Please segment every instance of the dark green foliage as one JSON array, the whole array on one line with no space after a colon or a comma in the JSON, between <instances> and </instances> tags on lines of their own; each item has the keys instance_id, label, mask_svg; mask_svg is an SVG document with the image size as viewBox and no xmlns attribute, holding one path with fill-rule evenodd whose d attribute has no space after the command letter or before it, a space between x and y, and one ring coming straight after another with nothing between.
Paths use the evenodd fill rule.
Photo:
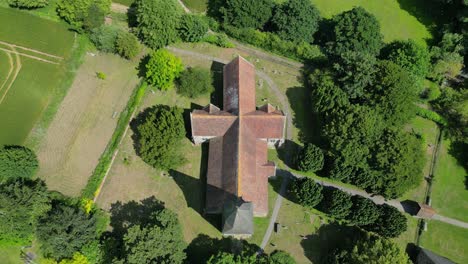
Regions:
<instances>
[{"instance_id":1,"label":"dark green foliage","mask_svg":"<svg viewBox=\"0 0 468 264\"><path fill-rule=\"evenodd\" d=\"M351 213L345 218L355 225L362 226L372 224L376 221L380 214L378 206L371 200L358 195L352 197L353 206L351 208Z\"/></svg>"},{"instance_id":2,"label":"dark green foliage","mask_svg":"<svg viewBox=\"0 0 468 264\"><path fill-rule=\"evenodd\" d=\"M329 188L324 190L324 198L319 206L320 210L328 214L332 217L336 219L343 219L351 212L351 208L353 204L351 199L351 195L345 192L338 189L333 189Z\"/></svg>"},{"instance_id":3,"label":"dark green foliage","mask_svg":"<svg viewBox=\"0 0 468 264\"><path fill-rule=\"evenodd\" d=\"M389 238L393 238L397 237L401 234L407 230L407 220L405 216L399 211L396 208L386 204L379 206L380 214L376 221L373 224L363 227L367 230L372 231L384 237Z\"/></svg>"},{"instance_id":4,"label":"dark green foliage","mask_svg":"<svg viewBox=\"0 0 468 264\"><path fill-rule=\"evenodd\" d=\"M343 91L347 94L349 99L362 98L365 94L365 90L375 84L375 75L378 69L377 66L377 59L372 54L366 53L349 51L343 53L338 56L336 62L333 67L336 72L336 79Z\"/></svg>"},{"instance_id":5,"label":"dark green foliage","mask_svg":"<svg viewBox=\"0 0 468 264\"><path fill-rule=\"evenodd\" d=\"M181 109L177 107L171 107L163 105L157 105L146 109L136 118L135 144L138 155L148 164L156 168L167 170L176 168L184 163L184 158L180 152L180 143L185 135L185 128Z\"/></svg>"},{"instance_id":6,"label":"dark green foliage","mask_svg":"<svg viewBox=\"0 0 468 264\"><path fill-rule=\"evenodd\" d=\"M272 25L274 30L282 39L299 42L302 41L309 43L313 42L313 35L318 29L318 24L320 17L318 10L312 4L309 0L288 0L288 1L278 6L275 10L272 20Z\"/></svg>"},{"instance_id":7,"label":"dark green foliage","mask_svg":"<svg viewBox=\"0 0 468 264\"><path fill-rule=\"evenodd\" d=\"M420 107L417 107L416 112L417 115L421 117L425 118L439 124L439 125L443 126L447 126L447 121L444 117L440 115L436 112L432 111L432 110Z\"/></svg>"},{"instance_id":8,"label":"dark green foliage","mask_svg":"<svg viewBox=\"0 0 468 264\"><path fill-rule=\"evenodd\" d=\"M188 42L197 42L201 40L205 35L208 31L208 24L202 16L190 14L186 14L181 17L178 29L179 34L182 40Z\"/></svg>"},{"instance_id":9,"label":"dark green foliage","mask_svg":"<svg viewBox=\"0 0 468 264\"><path fill-rule=\"evenodd\" d=\"M137 27L135 32L142 41L144 43L153 49L158 49L175 42L178 38L177 28L179 24L183 11L179 3L175 0L137 0L134 2L135 8L135 14Z\"/></svg>"},{"instance_id":10,"label":"dark green foliage","mask_svg":"<svg viewBox=\"0 0 468 264\"><path fill-rule=\"evenodd\" d=\"M461 34L449 33L445 33L442 38L438 45L431 48L431 69L428 75L429 78L439 83L446 79L455 78L460 72L463 67L463 58L462 54L464 53L463 41L463 37Z\"/></svg>"},{"instance_id":11,"label":"dark green foliage","mask_svg":"<svg viewBox=\"0 0 468 264\"><path fill-rule=\"evenodd\" d=\"M324 164L324 155L322 150L318 147L310 143L306 143L304 147L297 153L296 160L296 167L301 171L306 171L313 172L318 171L322 169Z\"/></svg>"},{"instance_id":12,"label":"dark green foliage","mask_svg":"<svg viewBox=\"0 0 468 264\"><path fill-rule=\"evenodd\" d=\"M24 8L31 9L43 7L47 6L49 4L49 0L8 0L8 4L13 7Z\"/></svg>"},{"instance_id":13,"label":"dark green foliage","mask_svg":"<svg viewBox=\"0 0 468 264\"><path fill-rule=\"evenodd\" d=\"M116 51L116 41L117 37L120 33L120 31L118 27L106 25L103 25L98 28L96 28L92 30L90 35L90 39L96 47L100 51L112 53Z\"/></svg>"},{"instance_id":14,"label":"dark green foliage","mask_svg":"<svg viewBox=\"0 0 468 264\"><path fill-rule=\"evenodd\" d=\"M34 230L37 222L37 218L42 215L50 209L50 199L45 184L41 180L17 179L13 179L0 184L0 231L0 244L21 245L29 244L31 242Z\"/></svg>"},{"instance_id":15,"label":"dark green foliage","mask_svg":"<svg viewBox=\"0 0 468 264\"><path fill-rule=\"evenodd\" d=\"M132 264L149 263L184 263L186 256L184 251L186 246L180 225L178 220L176 214L167 209L163 209L155 212L151 215L151 221L155 224L144 226L136 225L129 228L123 238L126 255L126 263Z\"/></svg>"},{"instance_id":16,"label":"dark green foliage","mask_svg":"<svg viewBox=\"0 0 468 264\"><path fill-rule=\"evenodd\" d=\"M347 94L335 84L332 74L330 72L326 72L319 70L315 70L310 76L310 83L312 87L312 92L311 97L313 112L322 113L337 111L343 107L350 105Z\"/></svg>"},{"instance_id":17,"label":"dark green foliage","mask_svg":"<svg viewBox=\"0 0 468 264\"><path fill-rule=\"evenodd\" d=\"M31 178L35 173L38 168L39 164L36 156L34 152L26 147L20 146L0 146L0 182L4 181L10 178L19 178L17 177Z\"/></svg>"},{"instance_id":18,"label":"dark green foliage","mask_svg":"<svg viewBox=\"0 0 468 264\"><path fill-rule=\"evenodd\" d=\"M117 36L115 40L115 49L118 54L123 57L127 59L131 59L138 55L140 48L138 40L134 35L128 32L124 31L120 31Z\"/></svg>"},{"instance_id":19,"label":"dark green foliage","mask_svg":"<svg viewBox=\"0 0 468 264\"><path fill-rule=\"evenodd\" d=\"M400 40L394 41L389 44L383 49L382 54L384 58L393 62L401 67L406 70L413 75L419 78L425 78L429 71L429 59L430 61L429 53L426 47L415 43L412 39L405 41Z\"/></svg>"},{"instance_id":20,"label":"dark green foliage","mask_svg":"<svg viewBox=\"0 0 468 264\"><path fill-rule=\"evenodd\" d=\"M323 198L323 194L322 193L323 187L317 183L313 179L306 177L299 179L295 180L292 186L291 191L295 196L296 200L302 205L311 208L313 208L321 202Z\"/></svg>"},{"instance_id":21,"label":"dark green foliage","mask_svg":"<svg viewBox=\"0 0 468 264\"><path fill-rule=\"evenodd\" d=\"M173 87L174 80L178 77L183 70L183 66L181 60L168 51L164 49L160 49L150 54L150 58L149 59L145 66L146 70L145 76L147 81L150 85L154 86L161 90L167 90Z\"/></svg>"},{"instance_id":22,"label":"dark green foliage","mask_svg":"<svg viewBox=\"0 0 468 264\"><path fill-rule=\"evenodd\" d=\"M445 87L442 92L441 96L433 103L435 110L445 117L447 121L447 127L449 135L456 141L468 143L468 113L466 109L468 109L468 89L463 89L457 90L449 87Z\"/></svg>"},{"instance_id":23,"label":"dark green foliage","mask_svg":"<svg viewBox=\"0 0 468 264\"><path fill-rule=\"evenodd\" d=\"M214 91L214 88L212 82L212 75L210 71L206 69L199 67L191 67L183 71L177 82L178 83L177 88L177 92L182 95L191 98L195 98L201 95L210 93Z\"/></svg>"},{"instance_id":24,"label":"dark green foliage","mask_svg":"<svg viewBox=\"0 0 468 264\"><path fill-rule=\"evenodd\" d=\"M89 215L77 207L66 205L61 202L55 201L55 203L50 211L45 215L40 218L36 230L37 237L41 246L41 250L45 257L60 260L66 258L71 258L75 252L79 251L85 246L93 242L96 238L96 220L93 214Z\"/></svg>"},{"instance_id":25,"label":"dark green foliage","mask_svg":"<svg viewBox=\"0 0 468 264\"><path fill-rule=\"evenodd\" d=\"M333 17L332 22L334 26L330 35L329 53L336 56L349 51L368 53L374 55L378 55L383 44L382 40L382 36L380 32L380 26L375 16L371 14L361 7L356 7L349 11L346 11Z\"/></svg>"},{"instance_id":26,"label":"dark green foliage","mask_svg":"<svg viewBox=\"0 0 468 264\"><path fill-rule=\"evenodd\" d=\"M267 22L271 18L274 5L273 1L269 0L258 0L254 1L248 0L225 0L219 10L222 17L222 21L227 24L237 27L242 28L249 28L262 29Z\"/></svg>"},{"instance_id":27,"label":"dark green foliage","mask_svg":"<svg viewBox=\"0 0 468 264\"><path fill-rule=\"evenodd\" d=\"M58 15L71 25L77 30L80 31L83 29L91 30L98 27L104 23L104 16L110 12L110 8L111 0L61 0L57 2L57 9Z\"/></svg>"},{"instance_id":28,"label":"dark green foliage","mask_svg":"<svg viewBox=\"0 0 468 264\"><path fill-rule=\"evenodd\" d=\"M210 35L206 35L203 39L203 41L217 46L219 47L228 48L233 48L234 46L234 44L230 42L228 37L224 34L208 34Z\"/></svg>"},{"instance_id":29,"label":"dark green foliage","mask_svg":"<svg viewBox=\"0 0 468 264\"><path fill-rule=\"evenodd\" d=\"M272 264L296 264L296 262L294 258L291 255L284 251L279 250L275 250L270 254L269 263Z\"/></svg>"},{"instance_id":30,"label":"dark green foliage","mask_svg":"<svg viewBox=\"0 0 468 264\"><path fill-rule=\"evenodd\" d=\"M266 264L266 261L259 261L257 258L256 254L242 254L238 255L230 253L222 252L221 252L216 255L211 257L208 261L207 264Z\"/></svg>"},{"instance_id":31,"label":"dark green foliage","mask_svg":"<svg viewBox=\"0 0 468 264\"><path fill-rule=\"evenodd\" d=\"M239 40L264 49L276 53L295 59L305 60L320 59L324 56L320 49L317 45L312 45L308 43L304 42L297 43L297 42L283 40L276 34L268 32L263 32L250 28L246 28L240 29L232 26L224 25L223 27L225 32L232 37Z\"/></svg>"}]
</instances>

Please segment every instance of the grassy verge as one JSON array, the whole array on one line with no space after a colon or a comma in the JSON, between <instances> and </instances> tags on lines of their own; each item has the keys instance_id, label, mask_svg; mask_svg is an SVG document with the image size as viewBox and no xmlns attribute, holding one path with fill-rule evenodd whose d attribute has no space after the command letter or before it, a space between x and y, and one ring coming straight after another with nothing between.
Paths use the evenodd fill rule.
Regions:
<instances>
[{"instance_id":1,"label":"grassy verge","mask_svg":"<svg viewBox=\"0 0 468 264\"><path fill-rule=\"evenodd\" d=\"M201 13L206 12L207 8L207 4L208 0L182 0L183 3L193 12L199 12Z\"/></svg>"},{"instance_id":2,"label":"grassy verge","mask_svg":"<svg viewBox=\"0 0 468 264\"><path fill-rule=\"evenodd\" d=\"M111 163L114 154L121 141L128 124L145 93L146 87L147 89L147 84L144 82L137 86L129 100L127 105L125 109L121 112L116 128L108 145L104 151L100 159L98 164L93 173L89 179L87 185L82 191L82 198L92 199L99 194L99 188L102 181Z\"/></svg>"},{"instance_id":3,"label":"grassy verge","mask_svg":"<svg viewBox=\"0 0 468 264\"><path fill-rule=\"evenodd\" d=\"M113 0L112 2L124 5L129 6L135 1L133 0Z\"/></svg>"}]
</instances>

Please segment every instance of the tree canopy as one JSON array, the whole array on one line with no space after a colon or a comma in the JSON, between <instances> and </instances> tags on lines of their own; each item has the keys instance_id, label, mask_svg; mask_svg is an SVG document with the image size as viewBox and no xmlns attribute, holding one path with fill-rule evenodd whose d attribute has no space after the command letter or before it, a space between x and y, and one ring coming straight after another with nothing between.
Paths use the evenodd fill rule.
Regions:
<instances>
[{"instance_id":1,"label":"tree canopy","mask_svg":"<svg viewBox=\"0 0 468 264\"><path fill-rule=\"evenodd\" d=\"M174 42L178 39L178 34L177 30L183 11L177 0L136 0L134 3L135 8L136 28L135 32L142 42L154 49L158 49Z\"/></svg>"},{"instance_id":2,"label":"tree canopy","mask_svg":"<svg viewBox=\"0 0 468 264\"><path fill-rule=\"evenodd\" d=\"M383 49L382 54L384 58L393 62L409 72L410 73L420 78L425 78L429 71L429 62L430 58L429 53L426 46L418 45L414 40L410 39L405 41L400 40L394 41L389 44Z\"/></svg>"},{"instance_id":3,"label":"tree canopy","mask_svg":"<svg viewBox=\"0 0 468 264\"><path fill-rule=\"evenodd\" d=\"M185 135L185 128L181 108L162 105L157 105L146 109L140 113L134 122L136 123L135 138L135 143L138 155L148 164L154 167L166 170L172 169L177 167L183 163L185 159L180 152L180 142Z\"/></svg>"},{"instance_id":4,"label":"tree canopy","mask_svg":"<svg viewBox=\"0 0 468 264\"><path fill-rule=\"evenodd\" d=\"M273 1L269 0L258 0L254 1L248 0L227 0L219 3L219 13L221 14L221 18L223 22L239 28L249 28L262 29L267 22L271 18L274 5Z\"/></svg>"},{"instance_id":5,"label":"tree canopy","mask_svg":"<svg viewBox=\"0 0 468 264\"><path fill-rule=\"evenodd\" d=\"M401 234L407 230L407 220L405 216L399 211L396 208L386 204L384 204L379 207L380 212L379 216L376 221L372 224L364 228L367 230L372 231L386 238L393 238L397 237Z\"/></svg>"},{"instance_id":6,"label":"tree canopy","mask_svg":"<svg viewBox=\"0 0 468 264\"><path fill-rule=\"evenodd\" d=\"M314 40L314 33L318 30L318 26L320 19L320 14L313 4L308 0L288 0L275 8L273 17L272 18L272 26L275 32L283 39L293 41L304 41L310 43Z\"/></svg>"},{"instance_id":7,"label":"tree canopy","mask_svg":"<svg viewBox=\"0 0 468 264\"><path fill-rule=\"evenodd\" d=\"M182 16L179 24L178 29L179 34L182 40L188 42L197 42L201 40L205 35L208 31L209 27L207 22L202 16L190 14L186 14Z\"/></svg>"},{"instance_id":8,"label":"tree canopy","mask_svg":"<svg viewBox=\"0 0 468 264\"><path fill-rule=\"evenodd\" d=\"M137 38L132 34L128 32L124 31L120 31L117 35L116 39L115 40L115 49L118 54L123 57L129 59L131 59L138 55L138 54L140 50L140 46Z\"/></svg>"},{"instance_id":9,"label":"tree canopy","mask_svg":"<svg viewBox=\"0 0 468 264\"><path fill-rule=\"evenodd\" d=\"M110 11L111 0L59 0L57 3L57 9L58 15L71 25L77 30L79 31L82 29L91 30L98 27L104 23L104 18Z\"/></svg>"},{"instance_id":10,"label":"tree canopy","mask_svg":"<svg viewBox=\"0 0 468 264\"><path fill-rule=\"evenodd\" d=\"M191 67L183 71L177 81L177 92L182 95L191 98L195 98L201 96L199 95L208 94L214 91L212 76L211 72L209 70L199 67Z\"/></svg>"},{"instance_id":11,"label":"tree canopy","mask_svg":"<svg viewBox=\"0 0 468 264\"><path fill-rule=\"evenodd\" d=\"M161 90L167 90L173 87L174 80L178 77L183 70L184 69L181 60L168 51L164 49L160 49L150 54L149 59L145 66L146 70L146 79L149 84L152 85Z\"/></svg>"},{"instance_id":12,"label":"tree canopy","mask_svg":"<svg viewBox=\"0 0 468 264\"><path fill-rule=\"evenodd\" d=\"M10 178L19 178L17 177L31 178L35 173L38 168L39 163L35 154L32 150L22 146L16 146L12 145L10 146L4 145L6 146L0 146L0 182L4 181Z\"/></svg>"},{"instance_id":13,"label":"tree canopy","mask_svg":"<svg viewBox=\"0 0 468 264\"><path fill-rule=\"evenodd\" d=\"M375 222L379 216L380 212L378 206L371 200L358 195L354 195L352 199L353 204L351 208L351 213L345 218L355 225L362 226L371 224Z\"/></svg>"},{"instance_id":14,"label":"tree canopy","mask_svg":"<svg viewBox=\"0 0 468 264\"><path fill-rule=\"evenodd\" d=\"M313 172L318 171L322 169L324 164L324 155L322 150L318 147L310 143L306 143L304 147L297 153L296 160L296 166L299 170L304 171L308 171Z\"/></svg>"},{"instance_id":15,"label":"tree canopy","mask_svg":"<svg viewBox=\"0 0 468 264\"><path fill-rule=\"evenodd\" d=\"M319 206L321 211L322 211L337 219L343 219L351 212L350 210L353 204L352 205L351 195L341 190L332 188L329 188L324 190L324 198Z\"/></svg>"},{"instance_id":16,"label":"tree canopy","mask_svg":"<svg viewBox=\"0 0 468 264\"><path fill-rule=\"evenodd\" d=\"M323 197L322 190L324 188L313 180L313 179L306 177L299 179L295 180L292 186L291 192L293 193L300 204L309 208L313 208L317 205L322 201Z\"/></svg>"}]
</instances>

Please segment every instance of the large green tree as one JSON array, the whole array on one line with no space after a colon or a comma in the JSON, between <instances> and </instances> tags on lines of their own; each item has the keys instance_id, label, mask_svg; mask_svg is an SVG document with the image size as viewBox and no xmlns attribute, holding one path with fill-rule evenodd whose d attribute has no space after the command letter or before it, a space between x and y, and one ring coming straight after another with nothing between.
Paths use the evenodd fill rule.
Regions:
<instances>
[{"instance_id":1,"label":"large green tree","mask_svg":"<svg viewBox=\"0 0 468 264\"><path fill-rule=\"evenodd\" d=\"M177 0L137 0L134 2L135 10L136 24L137 24L135 32L142 42L154 49L158 49L174 42L178 39L178 34L177 30L183 11Z\"/></svg>"},{"instance_id":2,"label":"large green tree","mask_svg":"<svg viewBox=\"0 0 468 264\"><path fill-rule=\"evenodd\" d=\"M131 59L138 55L140 51L140 45L137 38L132 34L128 32L124 31L120 31L117 36L115 40L115 49L118 54L123 57L127 59Z\"/></svg>"},{"instance_id":3,"label":"large green tree","mask_svg":"<svg viewBox=\"0 0 468 264\"><path fill-rule=\"evenodd\" d=\"M40 180L17 179L13 179L0 184L0 231L0 244L17 244L26 245L30 243L36 226L38 217L42 215L50 209L50 199L49 194L44 183Z\"/></svg>"},{"instance_id":4,"label":"large green tree","mask_svg":"<svg viewBox=\"0 0 468 264\"><path fill-rule=\"evenodd\" d=\"M324 189L324 198L319 206L320 210L328 214L336 219L343 219L351 212L351 208L353 204L351 199L351 195L341 190L332 188Z\"/></svg>"},{"instance_id":5,"label":"large green tree","mask_svg":"<svg viewBox=\"0 0 468 264\"><path fill-rule=\"evenodd\" d=\"M23 8L27 8L30 9L44 7L49 4L49 0L8 0L8 4L13 7Z\"/></svg>"},{"instance_id":6,"label":"large green tree","mask_svg":"<svg viewBox=\"0 0 468 264\"><path fill-rule=\"evenodd\" d=\"M178 31L180 36L183 41L190 42L197 42L201 40L205 35L208 31L209 27L207 22L202 16L190 14L186 14L182 16L182 17L178 27Z\"/></svg>"},{"instance_id":7,"label":"large green tree","mask_svg":"<svg viewBox=\"0 0 468 264\"><path fill-rule=\"evenodd\" d=\"M219 9L223 22L240 28L249 28L262 29L267 22L271 18L274 5L273 1L269 0L258 0L254 1L248 0L227 0L222 2L221 6Z\"/></svg>"},{"instance_id":8,"label":"large green tree","mask_svg":"<svg viewBox=\"0 0 468 264\"><path fill-rule=\"evenodd\" d=\"M291 191L295 196L298 202L302 205L306 207L313 208L321 202L323 198L323 194L322 193L323 187L317 183L313 179L306 177L295 180L292 185Z\"/></svg>"},{"instance_id":9,"label":"large green tree","mask_svg":"<svg viewBox=\"0 0 468 264\"><path fill-rule=\"evenodd\" d=\"M324 155L322 150L318 147L310 143L306 143L304 147L297 153L295 160L296 166L298 170L313 172L318 171L322 169L324 165Z\"/></svg>"},{"instance_id":10,"label":"large green tree","mask_svg":"<svg viewBox=\"0 0 468 264\"><path fill-rule=\"evenodd\" d=\"M347 220L349 220L352 224L362 226L371 224L375 222L379 216L380 212L378 206L371 200L361 196L357 195L352 197L353 204L351 208L351 213L347 216Z\"/></svg>"},{"instance_id":11,"label":"large green tree","mask_svg":"<svg viewBox=\"0 0 468 264\"><path fill-rule=\"evenodd\" d=\"M195 98L201 96L199 95L208 94L214 91L212 76L211 72L207 69L199 67L191 67L183 71L177 81L177 93L190 98Z\"/></svg>"},{"instance_id":12,"label":"large green tree","mask_svg":"<svg viewBox=\"0 0 468 264\"><path fill-rule=\"evenodd\" d=\"M334 77L332 73L328 71L319 70L315 70L310 76L309 82L312 90L311 95L312 107L313 111L322 114L335 112L343 108L348 106L350 103L347 95L334 81Z\"/></svg>"},{"instance_id":13,"label":"large green tree","mask_svg":"<svg viewBox=\"0 0 468 264\"><path fill-rule=\"evenodd\" d=\"M367 230L372 231L384 237L389 238L393 238L397 237L401 234L407 230L407 221L406 216L395 208L395 207L385 204L379 206L380 215L373 224L363 227Z\"/></svg>"},{"instance_id":14,"label":"large green tree","mask_svg":"<svg viewBox=\"0 0 468 264\"><path fill-rule=\"evenodd\" d=\"M462 54L465 53L463 43L463 35L454 33L445 33L440 41L437 46L433 46L431 49L431 69L428 77L433 80L439 83L446 79L451 79L456 77L461 71L464 65L463 62L463 58Z\"/></svg>"},{"instance_id":15,"label":"large green tree","mask_svg":"<svg viewBox=\"0 0 468 264\"><path fill-rule=\"evenodd\" d=\"M77 30L85 29L90 30L98 27L104 23L104 16L110 12L110 8L111 2L110 0L59 0L57 3L57 11L58 15L71 25Z\"/></svg>"},{"instance_id":16,"label":"large green tree","mask_svg":"<svg viewBox=\"0 0 468 264\"><path fill-rule=\"evenodd\" d=\"M380 32L380 25L376 17L361 7L353 7L355 8L337 15L332 18L332 23L333 25L330 36L330 41L328 44L329 53L333 55L339 55L345 52L350 51L369 53L373 55L378 55L383 44L382 40L383 38Z\"/></svg>"},{"instance_id":17,"label":"large green tree","mask_svg":"<svg viewBox=\"0 0 468 264\"><path fill-rule=\"evenodd\" d=\"M75 252L79 251L85 246L93 242L96 238L97 234L96 223L96 217L92 214L88 214L76 206L70 206L58 201L55 201L51 210L46 214L40 218L36 230L37 237L41 246L41 250L45 257L52 258L59 260L66 258L71 258Z\"/></svg>"},{"instance_id":18,"label":"large green tree","mask_svg":"<svg viewBox=\"0 0 468 264\"><path fill-rule=\"evenodd\" d=\"M409 72L414 75L420 78L425 78L429 71L430 56L426 46L421 45L410 39L405 41L401 40L394 41L388 44L383 50L382 54L384 58L393 62Z\"/></svg>"},{"instance_id":19,"label":"large green tree","mask_svg":"<svg viewBox=\"0 0 468 264\"><path fill-rule=\"evenodd\" d=\"M185 159L180 152L180 143L185 135L184 121L182 116L183 110L177 107L171 107L163 105L158 105L145 109L137 118L136 123L136 140L135 144L137 149L137 153L145 162L154 167L167 170L176 168L183 163Z\"/></svg>"},{"instance_id":20,"label":"large green tree","mask_svg":"<svg viewBox=\"0 0 468 264\"><path fill-rule=\"evenodd\" d=\"M149 84L154 86L159 89L163 90L167 90L173 87L174 81L180 74L184 69L180 58L177 57L168 51L164 49L160 49L150 54L149 59L145 66L146 70L146 79Z\"/></svg>"},{"instance_id":21,"label":"large green tree","mask_svg":"<svg viewBox=\"0 0 468 264\"><path fill-rule=\"evenodd\" d=\"M38 168L39 164L36 156L34 152L26 147L20 146L8 146L0 146L0 182L4 181L10 178L19 178L17 177L31 178L35 173Z\"/></svg>"},{"instance_id":22,"label":"large green tree","mask_svg":"<svg viewBox=\"0 0 468 264\"><path fill-rule=\"evenodd\" d=\"M314 40L314 33L318 30L318 26L320 19L320 14L313 4L308 0L289 0L276 7L272 20L272 25L276 33L283 39L294 41L304 41L310 43Z\"/></svg>"}]
</instances>

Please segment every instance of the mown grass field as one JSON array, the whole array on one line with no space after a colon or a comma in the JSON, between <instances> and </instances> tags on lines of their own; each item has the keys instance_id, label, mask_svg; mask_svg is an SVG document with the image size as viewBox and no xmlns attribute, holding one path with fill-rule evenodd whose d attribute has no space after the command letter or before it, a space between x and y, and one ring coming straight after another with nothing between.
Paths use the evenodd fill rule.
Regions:
<instances>
[{"instance_id":1,"label":"mown grass field","mask_svg":"<svg viewBox=\"0 0 468 264\"><path fill-rule=\"evenodd\" d=\"M207 7L207 4L208 0L182 0L182 1L186 6L188 8L192 11L199 12L205 12Z\"/></svg>"},{"instance_id":2,"label":"mown grass field","mask_svg":"<svg viewBox=\"0 0 468 264\"><path fill-rule=\"evenodd\" d=\"M468 263L468 253L467 249L468 241L468 230L463 228L457 227L437 221L433 220L428 222L428 230L422 234L420 244L421 246L437 253L448 258L457 263Z\"/></svg>"},{"instance_id":3,"label":"mown grass field","mask_svg":"<svg viewBox=\"0 0 468 264\"><path fill-rule=\"evenodd\" d=\"M129 6L135 1L133 0L113 0L112 2L124 5Z\"/></svg>"},{"instance_id":4,"label":"mown grass field","mask_svg":"<svg viewBox=\"0 0 468 264\"><path fill-rule=\"evenodd\" d=\"M0 7L0 23L4 26L0 27L0 41L5 42L0 45L2 56L2 65L5 64L5 49L36 57L32 58L10 52L14 60L14 71L19 70L18 75L12 75L9 81L0 90L0 121L2 125L0 132L0 144L23 144L33 128L52 102L56 101L56 97L62 95L67 88L63 82L70 78L68 65L71 58L75 39L74 34L63 24L43 19L33 15L13 9ZM41 61L36 58L48 60L59 64L54 64ZM9 44L17 45L13 49ZM49 54L58 57L50 57Z\"/></svg>"}]
</instances>

